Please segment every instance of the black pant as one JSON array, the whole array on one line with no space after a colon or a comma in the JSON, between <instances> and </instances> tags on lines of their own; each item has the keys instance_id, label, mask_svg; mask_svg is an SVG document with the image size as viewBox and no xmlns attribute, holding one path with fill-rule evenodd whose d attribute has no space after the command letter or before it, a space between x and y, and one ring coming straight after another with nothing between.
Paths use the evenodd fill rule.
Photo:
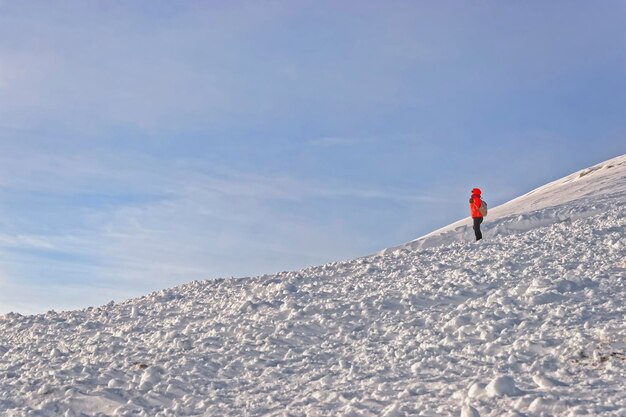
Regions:
<instances>
[{"instance_id":1,"label":"black pant","mask_svg":"<svg viewBox=\"0 0 626 417\"><path fill-rule=\"evenodd\" d=\"M483 222L483 218L481 217L479 218L473 218L473 227L477 241L481 239L482 239L482 234L480 228L481 223Z\"/></svg>"}]
</instances>

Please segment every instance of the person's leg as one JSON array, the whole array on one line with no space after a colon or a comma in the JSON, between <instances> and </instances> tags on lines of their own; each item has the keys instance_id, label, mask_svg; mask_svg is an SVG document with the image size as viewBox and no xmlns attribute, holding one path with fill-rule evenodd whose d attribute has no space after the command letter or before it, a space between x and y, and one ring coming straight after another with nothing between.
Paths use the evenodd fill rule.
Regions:
<instances>
[{"instance_id":1,"label":"person's leg","mask_svg":"<svg viewBox=\"0 0 626 417\"><path fill-rule=\"evenodd\" d=\"M480 228L480 226L483 220L482 218L473 218L473 228L475 233L476 241L482 239L482 234Z\"/></svg>"}]
</instances>

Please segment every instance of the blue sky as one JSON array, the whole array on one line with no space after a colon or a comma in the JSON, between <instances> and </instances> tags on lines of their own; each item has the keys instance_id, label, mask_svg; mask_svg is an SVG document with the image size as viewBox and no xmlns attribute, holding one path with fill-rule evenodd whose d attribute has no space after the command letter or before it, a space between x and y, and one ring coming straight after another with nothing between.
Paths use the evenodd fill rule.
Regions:
<instances>
[{"instance_id":1,"label":"blue sky","mask_svg":"<svg viewBox=\"0 0 626 417\"><path fill-rule=\"evenodd\" d=\"M195 279L259 275L364 255L408 241L465 216L468 190L478 185L492 207L554 179L626 152L626 4L622 1L485 2L339 1L112 1L0 2L0 312L17 311L24 313L86 307L124 299Z\"/></svg>"}]
</instances>

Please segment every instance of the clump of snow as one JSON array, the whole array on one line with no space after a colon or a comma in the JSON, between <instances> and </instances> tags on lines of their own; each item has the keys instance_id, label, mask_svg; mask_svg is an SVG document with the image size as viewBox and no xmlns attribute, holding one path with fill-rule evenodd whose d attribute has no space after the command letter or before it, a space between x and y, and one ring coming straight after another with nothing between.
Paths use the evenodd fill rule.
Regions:
<instances>
[{"instance_id":1,"label":"clump of snow","mask_svg":"<svg viewBox=\"0 0 626 417\"><path fill-rule=\"evenodd\" d=\"M473 407L469 405L465 405L462 409L460 417L480 417L480 413Z\"/></svg>"},{"instance_id":2,"label":"clump of snow","mask_svg":"<svg viewBox=\"0 0 626 417\"><path fill-rule=\"evenodd\" d=\"M566 386L566 384L554 378L549 377L540 373L536 374L532 378L539 388L547 389L551 389L557 387L562 387Z\"/></svg>"},{"instance_id":3,"label":"clump of snow","mask_svg":"<svg viewBox=\"0 0 626 417\"><path fill-rule=\"evenodd\" d=\"M437 245L403 246L377 256L253 278L194 282L129 301L76 311L27 316L12 313L0 317L0 416L156 416L327 415L450 416L626 416L626 266L622 264L626 256L626 157L620 157L587 172L576 174L509 203L509 209L491 209L484 240L479 246L442 234Z\"/></svg>"},{"instance_id":4,"label":"clump of snow","mask_svg":"<svg viewBox=\"0 0 626 417\"><path fill-rule=\"evenodd\" d=\"M495 378L487 385L485 390L487 394L492 397L505 396L514 396L519 395L522 393L516 386L514 381L512 377L503 375Z\"/></svg>"}]
</instances>

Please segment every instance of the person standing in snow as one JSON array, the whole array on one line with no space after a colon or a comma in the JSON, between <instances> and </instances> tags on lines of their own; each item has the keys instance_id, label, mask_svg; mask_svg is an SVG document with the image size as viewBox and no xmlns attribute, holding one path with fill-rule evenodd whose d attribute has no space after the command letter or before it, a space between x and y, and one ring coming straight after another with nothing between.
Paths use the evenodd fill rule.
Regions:
<instances>
[{"instance_id":1,"label":"person standing in snow","mask_svg":"<svg viewBox=\"0 0 626 417\"><path fill-rule=\"evenodd\" d=\"M480 226L483 221L483 215L480 210L482 202L481 201L481 190L477 188L472 189L472 194L469 200L470 209L470 213L473 220L473 228L475 233L476 241L482 239L482 234L480 228Z\"/></svg>"}]
</instances>

